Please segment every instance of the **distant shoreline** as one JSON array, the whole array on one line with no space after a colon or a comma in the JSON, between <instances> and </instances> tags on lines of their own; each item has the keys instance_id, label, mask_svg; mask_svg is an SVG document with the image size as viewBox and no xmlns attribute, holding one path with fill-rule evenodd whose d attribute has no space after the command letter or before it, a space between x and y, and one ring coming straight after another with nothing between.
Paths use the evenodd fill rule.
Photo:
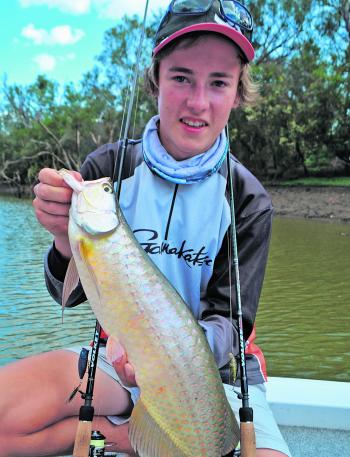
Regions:
<instances>
[{"instance_id":1,"label":"distant shoreline","mask_svg":"<svg viewBox=\"0 0 350 457\"><path fill-rule=\"evenodd\" d=\"M329 186L325 187L292 186L265 186L271 197L275 211L275 215L293 217L301 217L311 219L321 219L334 220L347 223L350 223L350 187L333 187Z\"/></svg>"},{"instance_id":2,"label":"distant shoreline","mask_svg":"<svg viewBox=\"0 0 350 457\"><path fill-rule=\"evenodd\" d=\"M275 215L279 216L296 217L300 217L310 219L320 219L333 220L348 223L350 223L350 187L334 187L294 186L266 185L265 187L272 199L273 205L275 209ZM16 196L16 189L4 185L0 185L0 194ZM26 196L32 199L32 193L30 188L26 188Z\"/></svg>"},{"instance_id":3,"label":"distant shoreline","mask_svg":"<svg viewBox=\"0 0 350 457\"><path fill-rule=\"evenodd\" d=\"M18 197L19 189L21 193L21 198L31 198L33 194L32 190L32 186L21 186L20 189L14 186L12 186L8 184L0 183L0 195L7 196L11 196Z\"/></svg>"}]
</instances>

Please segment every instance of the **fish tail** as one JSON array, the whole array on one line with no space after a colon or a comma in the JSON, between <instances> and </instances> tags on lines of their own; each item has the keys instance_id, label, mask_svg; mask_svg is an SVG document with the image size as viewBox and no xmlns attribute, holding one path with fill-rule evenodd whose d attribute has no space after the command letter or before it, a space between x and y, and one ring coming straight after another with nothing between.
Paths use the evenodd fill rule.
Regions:
<instances>
[{"instance_id":1,"label":"fish tail","mask_svg":"<svg viewBox=\"0 0 350 457\"><path fill-rule=\"evenodd\" d=\"M129 436L131 444L135 451L141 456L164 457L192 457L190 453L186 453L182 450L174 443L166 432L158 425L145 406L140 398L134 408L130 419L129 428Z\"/></svg>"}]
</instances>

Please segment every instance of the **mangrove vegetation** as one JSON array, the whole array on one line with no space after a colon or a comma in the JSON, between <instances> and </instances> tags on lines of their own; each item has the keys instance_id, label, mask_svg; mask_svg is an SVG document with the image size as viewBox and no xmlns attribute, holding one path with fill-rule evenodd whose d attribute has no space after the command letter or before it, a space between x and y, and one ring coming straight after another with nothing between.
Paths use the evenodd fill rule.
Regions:
<instances>
[{"instance_id":1,"label":"mangrove vegetation","mask_svg":"<svg viewBox=\"0 0 350 457\"><path fill-rule=\"evenodd\" d=\"M258 105L235 111L230 121L230 136L232 152L247 166L261 178L269 181L310 176L350 176L350 0L252 0L247 3L255 20L253 40L256 56L252 70L254 78L259 84L261 96ZM2 83L2 96L0 104L0 183L20 190L34 183L38 172L43 166L78 169L87 154L102 144L118 140L134 68L142 20L137 17L126 17L105 33L102 50L93 68L82 76L80 83L62 86L42 74L31 84L26 86L8 84L5 76ZM148 95L140 78L135 111L130 136L138 137L150 116L156 113L156 102ZM149 63L155 29L160 15L149 18L140 65L144 69Z\"/></svg>"}]
</instances>

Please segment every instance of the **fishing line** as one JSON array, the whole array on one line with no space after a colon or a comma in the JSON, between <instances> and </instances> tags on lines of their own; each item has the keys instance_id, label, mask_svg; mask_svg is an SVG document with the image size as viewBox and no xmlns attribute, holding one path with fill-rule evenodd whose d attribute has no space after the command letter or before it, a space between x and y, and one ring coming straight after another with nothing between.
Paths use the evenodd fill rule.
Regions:
<instances>
[{"instance_id":1,"label":"fishing line","mask_svg":"<svg viewBox=\"0 0 350 457\"><path fill-rule=\"evenodd\" d=\"M120 192L121 188L122 172L124 160L127 144L127 140L130 126L131 118L135 95L136 90L139 76L140 64L142 48L143 48L142 44L144 39L146 27L146 22L147 14L148 10L149 0L146 0L146 4L145 8L141 34L140 39L136 60L136 67L134 73L134 77L132 86L132 90L129 102L127 117L125 123L124 131L120 147L118 151L118 158L120 150L120 160L118 169L118 173L116 191L116 199L119 200Z\"/></svg>"},{"instance_id":2,"label":"fishing line","mask_svg":"<svg viewBox=\"0 0 350 457\"><path fill-rule=\"evenodd\" d=\"M123 112L122 120L120 128L120 133L118 139L119 140L121 140L123 132L125 128L125 127L127 108L129 106L132 89L133 80L132 75L133 75L135 71L136 66L135 68L136 63L134 63L130 72L128 78L127 88L124 101Z\"/></svg>"},{"instance_id":3,"label":"fishing line","mask_svg":"<svg viewBox=\"0 0 350 457\"><path fill-rule=\"evenodd\" d=\"M231 326L230 339L230 351L232 351L232 356L233 354L233 314L232 291L232 271L231 267L232 263L232 251L230 237L228 233L227 236L227 255L229 266L228 273L229 271L229 303L230 307L229 312L229 317ZM235 381L234 377L232 375L232 369L231 371L230 360L229 362L229 384L233 386L233 384ZM227 151L227 154L229 154L229 151ZM230 356L231 352L230 354L229 352L229 358Z\"/></svg>"},{"instance_id":4,"label":"fishing line","mask_svg":"<svg viewBox=\"0 0 350 457\"><path fill-rule=\"evenodd\" d=\"M122 136L122 133L124 129L124 125L127 108L128 102L129 102L131 89L132 77L133 72L129 73L128 81L126 94L125 96L123 105L122 116L117 143L120 145ZM112 183L114 183L114 180L117 168L117 162L119 154L119 147L118 149L113 168L112 179Z\"/></svg>"},{"instance_id":5,"label":"fishing line","mask_svg":"<svg viewBox=\"0 0 350 457\"><path fill-rule=\"evenodd\" d=\"M119 146L116 156L113 169L112 177L112 182L114 182L116 172L118 167L117 168L117 163L119 155L119 151L123 132L125 129L125 119L127 111L127 106L129 105L130 101L130 95L132 91L132 82L133 78L132 77L135 73L136 65L136 61L132 66L131 71L129 72L127 85L126 86L126 91L125 96L123 100L122 119L121 120L118 138L117 142Z\"/></svg>"},{"instance_id":6,"label":"fishing line","mask_svg":"<svg viewBox=\"0 0 350 457\"><path fill-rule=\"evenodd\" d=\"M131 137L134 138L135 136L136 122L138 114L139 114L137 109L138 105L140 90L140 85L138 82L137 89L137 93L135 106L134 115L134 120L133 124L132 133Z\"/></svg>"},{"instance_id":7,"label":"fishing line","mask_svg":"<svg viewBox=\"0 0 350 457\"><path fill-rule=\"evenodd\" d=\"M125 118L127 109L127 105L129 100L130 86L132 80L130 74L129 77L127 92L124 101L121 123L119 132L118 141L118 143L121 139L122 134L124 126ZM114 165L113 172L113 177L114 179L116 167Z\"/></svg>"}]
</instances>

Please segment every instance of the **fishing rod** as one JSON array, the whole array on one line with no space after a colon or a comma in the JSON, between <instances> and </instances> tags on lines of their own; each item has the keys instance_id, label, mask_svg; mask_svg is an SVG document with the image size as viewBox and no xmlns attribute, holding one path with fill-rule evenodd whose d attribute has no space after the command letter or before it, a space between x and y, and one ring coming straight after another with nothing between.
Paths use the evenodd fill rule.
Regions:
<instances>
[{"instance_id":1,"label":"fishing rod","mask_svg":"<svg viewBox=\"0 0 350 457\"><path fill-rule=\"evenodd\" d=\"M254 457L256 454L256 449L255 434L253 420L253 410L249 405L248 381L246 368L245 349L243 330L243 317L241 301L239 262L238 256L234 198L234 194L232 177L232 173L230 165L230 147L227 153L227 162L230 199L230 211L231 219L230 232L232 256L235 278L235 290L238 321L239 347L239 358L240 372L241 392L242 406L239 411L240 421L240 437L241 457ZM229 143L228 129L227 127L227 140Z\"/></svg>"},{"instance_id":2,"label":"fishing rod","mask_svg":"<svg viewBox=\"0 0 350 457\"><path fill-rule=\"evenodd\" d=\"M98 321L96 320L93 343L91 353L86 391L82 396L84 399L84 405L80 406L79 417L79 421L74 444L73 457L88 457L89 452L92 428L92 422L94 414L94 408L92 405L93 394L95 378L101 335L101 327ZM79 366L80 376L82 378L86 369L86 364L84 368Z\"/></svg>"},{"instance_id":3,"label":"fishing rod","mask_svg":"<svg viewBox=\"0 0 350 457\"><path fill-rule=\"evenodd\" d=\"M83 395L84 401L84 405L80 407L79 416L79 422L76 434L73 453L73 457L87 457L89 453L92 427L92 422L94 414L94 409L92 405L93 393L98 356L101 337L101 326L96 319L96 323L90 361L86 391ZM119 200L121 188L122 173L125 155L127 145L127 141L136 89L138 83L140 62L142 47L145 34L145 29L149 0L146 0L143 22L136 60L136 67L129 101L127 117L125 123L122 141L119 141L120 146L116 158L117 163L120 148L121 155L119 163L116 190L116 199Z\"/></svg>"},{"instance_id":4,"label":"fishing rod","mask_svg":"<svg viewBox=\"0 0 350 457\"><path fill-rule=\"evenodd\" d=\"M116 194L116 199L119 200L121 188L122 174L123 167L126 149L127 147L127 142L131 119L132 112L136 90L138 82L140 67L140 63L142 48L142 44L144 39L146 27L146 22L147 14L148 10L149 0L146 1L140 39L136 59L136 64L129 102L128 107L127 117L125 122L124 129L122 137L116 158L116 162L119 155L119 149L120 151L120 159L119 163L118 172L117 182L115 194Z\"/></svg>"}]
</instances>

